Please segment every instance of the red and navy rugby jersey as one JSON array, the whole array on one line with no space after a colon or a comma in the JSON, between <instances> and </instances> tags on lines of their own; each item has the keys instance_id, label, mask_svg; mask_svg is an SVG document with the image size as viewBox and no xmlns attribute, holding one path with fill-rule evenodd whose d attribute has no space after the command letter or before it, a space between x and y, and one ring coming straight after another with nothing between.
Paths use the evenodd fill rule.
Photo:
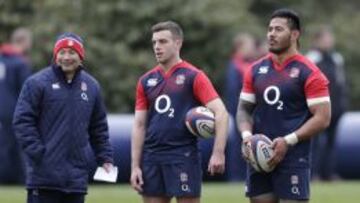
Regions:
<instances>
[{"instance_id":1,"label":"red and navy rugby jersey","mask_svg":"<svg viewBox=\"0 0 360 203\"><path fill-rule=\"evenodd\" d=\"M148 110L148 115L147 128L145 137L144 148L144 152L157 153L166 152L166 154L180 154L197 151L197 139L187 129L185 123L185 116L189 109L196 106L205 105L212 100L219 97L217 93L209 79L203 72L187 62L183 61L170 68L166 74L161 67L157 66L142 76L139 80L137 85L136 102L136 110Z\"/></svg>"},{"instance_id":2,"label":"red and navy rugby jersey","mask_svg":"<svg viewBox=\"0 0 360 203\"><path fill-rule=\"evenodd\" d=\"M243 100L257 104L253 114L253 133L263 133L271 139L291 133L301 127L311 116L309 106L323 102L330 102L328 87L328 81L319 68L302 55L297 54L286 59L282 65L276 63L273 59L272 53L254 63L248 70L245 75L242 91L240 97ZM310 141L304 141L296 145L288 157L298 161L308 162L310 146Z\"/></svg>"}]
</instances>

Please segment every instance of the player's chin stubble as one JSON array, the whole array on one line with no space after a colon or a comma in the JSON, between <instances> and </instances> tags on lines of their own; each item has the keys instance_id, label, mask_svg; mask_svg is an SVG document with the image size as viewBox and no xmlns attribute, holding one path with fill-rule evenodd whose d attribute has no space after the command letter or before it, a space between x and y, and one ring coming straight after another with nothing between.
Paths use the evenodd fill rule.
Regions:
<instances>
[{"instance_id":1,"label":"player's chin stubble","mask_svg":"<svg viewBox=\"0 0 360 203\"><path fill-rule=\"evenodd\" d=\"M289 50L290 46L291 45L286 45L288 46L285 46L277 48L271 48L270 46L269 51L271 52L278 55L284 53Z\"/></svg>"}]
</instances>

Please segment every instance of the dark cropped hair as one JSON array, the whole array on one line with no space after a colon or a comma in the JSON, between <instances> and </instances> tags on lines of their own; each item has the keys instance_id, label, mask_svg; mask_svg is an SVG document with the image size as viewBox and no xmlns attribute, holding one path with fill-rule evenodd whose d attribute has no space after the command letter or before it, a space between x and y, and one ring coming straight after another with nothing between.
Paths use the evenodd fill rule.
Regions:
<instances>
[{"instance_id":1,"label":"dark cropped hair","mask_svg":"<svg viewBox=\"0 0 360 203\"><path fill-rule=\"evenodd\" d=\"M165 22L160 22L152 26L151 31L152 29L152 33L158 32L160 31L167 30L171 32L173 36L177 37L178 38L183 39L184 36L183 31L179 24L173 21L163 21Z\"/></svg>"},{"instance_id":2,"label":"dark cropped hair","mask_svg":"<svg viewBox=\"0 0 360 203\"><path fill-rule=\"evenodd\" d=\"M288 9L286 9L282 8L284 9L279 9L274 11L271 16L271 19L276 18L286 18L288 23L288 25L291 30L297 30L300 32L301 32L301 28L300 19L298 15L295 11Z\"/></svg>"}]
</instances>

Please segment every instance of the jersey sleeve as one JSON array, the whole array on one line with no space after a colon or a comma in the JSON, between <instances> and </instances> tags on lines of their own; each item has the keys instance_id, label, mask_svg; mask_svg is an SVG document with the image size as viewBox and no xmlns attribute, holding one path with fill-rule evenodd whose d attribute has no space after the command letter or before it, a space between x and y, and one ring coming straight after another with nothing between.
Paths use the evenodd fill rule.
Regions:
<instances>
[{"instance_id":1,"label":"jersey sleeve","mask_svg":"<svg viewBox=\"0 0 360 203\"><path fill-rule=\"evenodd\" d=\"M196 76L193 85L193 91L196 98L198 100L204 105L205 105L210 101L214 99L219 97L218 94L214 88L208 77L201 71Z\"/></svg>"},{"instance_id":2,"label":"jersey sleeve","mask_svg":"<svg viewBox=\"0 0 360 203\"><path fill-rule=\"evenodd\" d=\"M329 90L328 87L329 81L321 71L315 71L308 77L305 83L305 87L304 88L308 106L311 106L320 103L326 102L330 102Z\"/></svg>"},{"instance_id":3,"label":"jersey sleeve","mask_svg":"<svg viewBox=\"0 0 360 203\"><path fill-rule=\"evenodd\" d=\"M255 91L253 85L252 69L253 69L251 65L244 73L243 87L241 92L240 95L240 99L248 102L255 103L256 103Z\"/></svg>"},{"instance_id":4,"label":"jersey sleeve","mask_svg":"<svg viewBox=\"0 0 360 203\"><path fill-rule=\"evenodd\" d=\"M135 110L147 110L148 108L148 101L145 94L143 86L141 82L141 80L139 80L137 84L136 91L136 99Z\"/></svg>"}]
</instances>

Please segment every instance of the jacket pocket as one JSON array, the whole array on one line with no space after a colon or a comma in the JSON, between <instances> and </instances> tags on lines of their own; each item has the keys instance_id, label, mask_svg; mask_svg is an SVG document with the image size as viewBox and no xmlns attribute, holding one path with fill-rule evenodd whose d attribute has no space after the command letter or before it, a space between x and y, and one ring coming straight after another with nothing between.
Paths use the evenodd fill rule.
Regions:
<instances>
[{"instance_id":1,"label":"jacket pocket","mask_svg":"<svg viewBox=\"0 0 360 203\"><path fill-rule=\"evenodd\" d=\"M90 144L88 144L84 147L78 148L73 150L71 158L71 161L74 166L80 168L89 168L93 159L94 156Z\"/></svg>"}]
</instances>

